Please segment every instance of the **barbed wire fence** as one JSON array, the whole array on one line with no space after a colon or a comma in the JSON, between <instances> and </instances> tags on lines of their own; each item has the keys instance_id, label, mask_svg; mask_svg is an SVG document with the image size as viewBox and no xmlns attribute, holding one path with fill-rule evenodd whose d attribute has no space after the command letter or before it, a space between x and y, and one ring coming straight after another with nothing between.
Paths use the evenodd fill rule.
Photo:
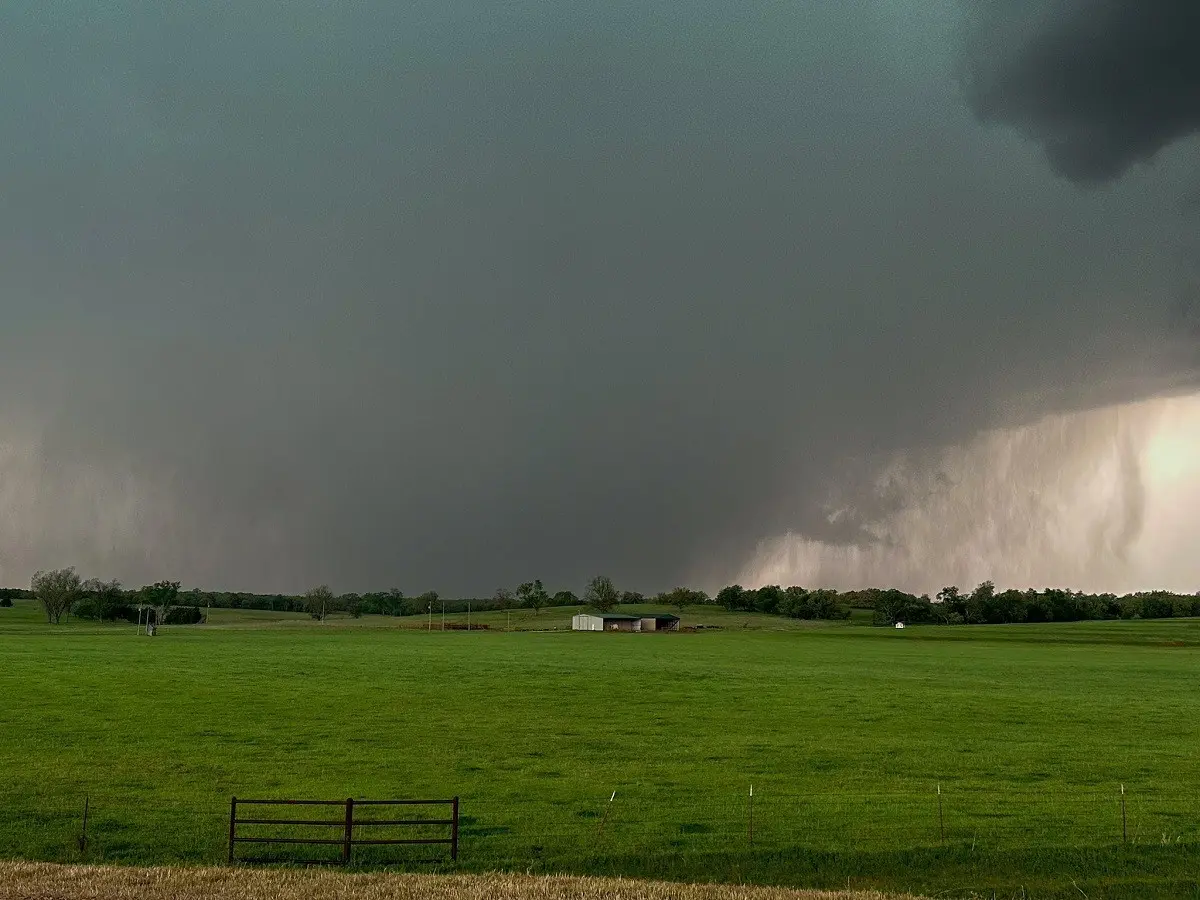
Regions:
<instances>
[{"instance_id":1,"label":"barbed wire fence","mask_svg":"<svg viewBox=\"0 0 1200 900\"><path fill-rule=\"evenodd\" d=\"M689 857L788 853L838 854L948 848L998 852L1037 848L1200 847L1200 803L1169 783L972 789L937 782L887 790L835 789L813 792L756 781L753 788L698 790L652 784L625 783L585 799L565 791L537 796L461 797L460 865L537 870L552 866L587 867L589 860L656 854ZM106 790L61 794L7 796L0 803L0 835L7 836L4 856L60 862L219 863L225 860L229 797L213 797L211 802L179 802L147 790L137 797ZM366 866L446 865L425 851L382 848L356 856L356 863Z\"/></svg>"}]
</instances>

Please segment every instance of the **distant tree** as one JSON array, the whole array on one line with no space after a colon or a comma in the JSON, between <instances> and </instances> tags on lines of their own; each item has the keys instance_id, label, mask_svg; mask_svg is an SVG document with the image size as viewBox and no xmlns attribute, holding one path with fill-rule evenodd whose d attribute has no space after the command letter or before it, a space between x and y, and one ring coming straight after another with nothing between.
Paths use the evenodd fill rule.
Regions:
<instances>
[{"instance_id":1,"label":"distant tree","mask_svg":"<svg viewBox=\"0 0 1200 900\"><path fill-rule=\"evenodd\" d=\"M508 609L514 606L516 602L512 591L504 587L497 588L493 596L493 604L495 609L503 611Z\"/></svg>"},{"instance_id":2,"label":"distant tree","mask_svg":"<svg viewBox=\"0 0 1200 900\"><path fill-rule=\"evenodd\" d=\"M961 623L966 621L967 609L967 599L956 586L949 586L941 589L936 595L935 614L939 620L949 624Z\"/></svg>"},{"instance_id":3,"label":"distant tree","mask_svg":"<svg viewBox=\"0 0 1200 900\"><path fill-rule=\"evenodd\" d=\"M572 591L566 590L555 592L551 600L551 605L556 607L573 606L579 605L579 598Z\"/></svg>"},{"instance_id":4,"label":"distant tree","mask_svg":"<svg viewBox=\"0 0 1200 900\"><path fill-rule=\"evenodd\" d=\"M618 602L621 604L632 604L643 603L647 600L644 595L638 592L628 591L622 591Z\"/></svg>"},{"instance_id":5,"label":"distant tree","mask_svg":"<svg viewBox=\"0 0 1200 900\"><path fill-rule=\"evenodd\" d=\"M12 608L14 604L12 598L8 596L0 597L0 608Z\"/></svg>"},{"instance_id":6,"label":"distant tree","mask_svg":"<svg viewBox=\"0 0 1200 900\"><path fill-rule=\"evenodd\" d=\"M82 583L80 591L87 602L80 605L79 615L100 620L108 620L118 618L125 607L125 593L120 582L116 580L104 581L92 578Z\"/></svg>"},{"instance_id":7,"label":"distant tree","mask_svg":"<svg viewBox=\"0 0 1200 900\"><path fill-rule=\"evenodd\" d=\"M879 625L894 625L899 622L904 622L909 624L929 621L933 615L928 609L932 602L926 597L920 598L895 589L878 591L875 602L875 623Z\"/></svg>"},{"instance_id":8,"label":"distant tree","mask_svg":"<svg viewBox=\"0 0 1200 900\"><path fill-rule=\"evenodd\" d=\"M321 585L307 591L304 595L304 610L314 619L322 621L331 609L333 604L333 595L328 585Z\"/></svg>"},{"instance_id":9,"label":"distant tree","mask_svg":"<svg viewBox=\"0 0 1200 900\"><path fill-rule=\"evenodd\" d=\"M985 623L989 621L989 610L995 595L995 584L990 581L984 581L966 599L966 621L970 623Z\"/></svg>"},{"instance_id":10,"label":"distant tree","mask_svg":"<svg viewBox=\"0 0 1200 900\"><path fill-rule=\"evenodd\" d=\"M533 609L536 614L549 603L549 596L539 579L535 581L521 584L518 588L516 593L523 606Z\"/></svg>"},{"instance_id":11,"label":"distant tree","mask_svg":"<svg viewBox=\"0 0 1200 900\"><path fill-rule=\"evenodd\" d=\"M743 608L744 600L745 590L740 584L735 584L721 589L716 596L714 601L721 607L729 611L737 610Z\"/></svg>"},{"instance_id":12,"label":"distant tree","mask_svg":"<svg viewBox=\"0 0 1200 900\"><path fill-rule=\"evenodd\" d=\"M405 596L400 589L392 587L387 593L384 608L388 615L397 616L404 616L408 611L408 606Z\"/></svg>"},{"instance_id":13,"label":"distant tree","mask_svg":"<svg viewBox=\"0 0 1200 900\"><path fill-rule=\"evenodd\" d=\"M590 581L584 595L584 602L599 611L604 612L611 612L618 604L620 595L610 578L601 575L594 578Z\"/></svg>"},{"instance_id":14,"label":"distant tree","mask_svg":"<svg viewBox=\"0 0 1200 900\"><path fill-rule=\"evenodd\" d=\"M709 599L707 594L702 591L694 590L684 587L677 587L656 597L654 602L675 607L681 614L687 607L709 603Z\"/></svg>"},{"instance_id":15,"label":"distant tree","mask_svg":"<svg viewBox=\"0 0 1200 900\"><path fill-rule=\"evenodd\" d=\"M164 622L171 607L179 595L180 582L164 580L141 588L140 593L144 601L149 605L159 610L159 616L158 621Z\"/></svg>"},{"instance_id":16,"label":"distant tree","mask_svg":"<svg viewBox=\"0 0 1200 900\"><path fill-rule=\"evenodd\" d=\"M1015 623L1025 621L1027 611L1023 593L1016 590L1008 590L1000 593L995 593L985 606L985 612L986 620L990 623ZM1105 613L1110 608L1105 598L1097 598L1097 604L1103 607Z\"/></svg>"},{"instance_id":17,"label":"distant tree","mask_svg":"<svg viewBox=\"0 0 1200 900\"><path fill-rule=\"evenodd\" d=\"M783 589L778 585L765 585L754 591L753 607L755 611L773 615L779 613L781 605L784 601L785 597Z\"/></svg>"},{"instance_id":18,"label":"distant tree","mask_svg":"<svg viewBox=\"0 0 1200 900\"><path fill-rule=\"evenodd\" d=\"M361 596L356 593L350 593L342 596L339 600L338 605L353 618L360 618L362 615L362 610L363 602Z\"/></svg>"},{"instance_id":19,"label":"distant tree","mask_svg":"<svg viewBox=\"0 0 1200 900\"><path fill-rule=\"evenodd\" d=\"M81 592L81 581L73 566L65 569L35 572L31 580L31 591L44 608L49 623L58 624L63 614L68 613L74 603L79 599Z\"/></svg>"},{"instance_id":20,"label":"distant tree","mask_svg":"<svg viewBox=\"0 0 1200 900\"><path fill-rule=\"evenodd\" d=\"M204 614L198 607L190 606L176 606L170 610L170 612L163 621L163 624L181 625L198 624L204 620Z\"/></svg>"},{"instance_id":21,"label":"distant tree","mask_svg":"<svg viewBox=\"0 0 1200 900\"><path fill-rule=\"evenodd\" d=\"M423 615L434 610L439 604L440 600L440 596L437 591L428 591L415 598L416 605L418 614Z\"/></svg>"},{"instance_id":22,"label":"distant tree","mask_svg":"<svg viewBox=\"0 0 1200 900\"><path fill-rule=\"evenodd\" d=\"M364 614L377 614L395 616L406 615L407 607L403 593L397 589L393 588L386 592L371 592L361 595L361 601L360 612Z\"/></svg>"}]
</instances>

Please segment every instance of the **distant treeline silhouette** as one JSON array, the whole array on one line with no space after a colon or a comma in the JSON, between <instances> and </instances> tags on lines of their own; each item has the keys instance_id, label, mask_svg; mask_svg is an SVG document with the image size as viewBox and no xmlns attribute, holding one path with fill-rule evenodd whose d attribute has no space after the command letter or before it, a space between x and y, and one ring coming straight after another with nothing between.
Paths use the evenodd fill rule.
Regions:
<instances>
[{"instance_id":1,"label":"distant treeline silhouette","mask_svg":"<svg viewBox=\"0 0 1200 900\"><path fill-rule=\"evenodd\" d=\"M711 597L704 592L681 587L655 595L615 590L607 609L616 604L655 603L683 609L711 604L733 612L749 612L807 620L846 620L854 609L871 610L874 625L889 626L901 622L911 625L1007 624L1115 619L1158 619L1200 616L1200 595L1155 591L1126 594L1091 594L1067 589L1017 590L998 591L990 580L965 593L952 586L941 589L933 598L888 588L847 591L768 585L753 590L732 584ZM523 584L514 590L500 589L491 597L449 598L432 591L409 597L399 590L331 595L321 614L410 616L445 613L479 612L573 606L588 602L569 590L547 593L537 581ZM177 593L169 621L200 621L203 617L182 609L244 609L317 614L306 595L192 590ZM102 583L84 582L71 612L81 618L136 621L138 604L145 602L147 589L123 590L114 582ZM11 605L12 599L34 599L32 590L0 587L0 605Z\"/></svg>"},{"instance_id":2,"label":"distant treeline silhouette","mask_svg":"<svg viewBox=\"0 0 1200 900\"><path fill-rule=\"evenodd\" d=\"M997 591L994 584L988 580L966 594L955 587L945 587L933 598L892 589L872 589L841 592L826 589L810 591L797 587L766 586L753 591L735 585L722 589L714 600L724 608L782 615L797 618L846 618L851 608L872 609L876 625L913 624L957 625L962 624L1003 624L1118 619L1154 619L1200 616L1200 594L1189 595L1160 591L1125 594L1092 594L1064 589Z\"/></svg>"}]
</instances>

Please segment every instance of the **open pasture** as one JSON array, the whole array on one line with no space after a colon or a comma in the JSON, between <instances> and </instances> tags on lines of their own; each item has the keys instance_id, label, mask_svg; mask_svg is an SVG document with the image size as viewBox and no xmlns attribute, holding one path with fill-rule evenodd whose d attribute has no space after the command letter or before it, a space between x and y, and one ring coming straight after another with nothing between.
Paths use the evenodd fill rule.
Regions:
<instances>
[{"instance_id":1,"label":"open pasture","mask_svg":"<svg viewBox=\"0 0 1200 900\"><path fill-rule=\"evenodd\" d=\"M88 859L113 862L210 864L224 860L229 796L364 798L462 796L461 869L566 872L886 889L960 896L997 889L1037 896L1145 897L1193 896L1200 844L1200 621L1183 620L893 630L844 625L807 625L707 610L684 617L728 626L720 631L667 635L572 634L560 628L574 610L543 610L540 632L448 632L414 630L415 621L369 617L317 623L289 614L225 612L209 626L167 627L154 639L134 636L133 626L45 625L27 602L0 613L0 854L15 858L74 861L84 796L91 798ZM1124 828L1119 791L1128 789Z\"/></svg>"}]
</instances>

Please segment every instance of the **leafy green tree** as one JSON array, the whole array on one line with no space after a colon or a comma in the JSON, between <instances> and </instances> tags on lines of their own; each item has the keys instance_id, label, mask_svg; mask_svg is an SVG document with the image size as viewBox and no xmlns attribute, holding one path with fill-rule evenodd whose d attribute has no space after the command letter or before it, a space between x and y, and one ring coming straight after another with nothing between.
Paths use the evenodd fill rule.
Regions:
<instances>
[{"instance_id":1,"label":"leafy green tree","mask_svg":"<svg viewBox=\"0 0 1200 900\"><path fill-rule=\"evenodd\" d=\"M1009 590L997 593L985 604L985 612L986 620L990 623L1017 623L1025 621L1027 610L1025 605L1023 592L1015 590Z\"/></svg>"},{"instance_id":2,"label":"leafy green tree","mask_svg":"<svg viewBox=\"0 0 1200 900\"><path fill-rule=\"evenodd\" d=\"M100 620L110 620L119 617L119 613L126 606L125 594L119 581L113 580L105 582L98 579L89 579L81 584L81 592L88 602L80 605L81 609L78 615L83 615L82 607L87 606L88 617Z\"/></svg>"},{"instance_id":3,"label":"leafy green tree","mask_svg":"<svg viewBox=\"0 0 1200 900\"><path fill-rule=\"evenodd\" d=\"M536 614L549 603L549 596L539 579L535 581L521 584L518 588L516 593L523 606L533 609Z\"/></svg>"},{"instance_id":4,"label":"leafy green tree","mask_svg":"<svg viewBox=\"0 0 1200 900\"><path fill-rule=\"evenodd\" d=\"M941 589L936 596L938 602L935 606L935 613L937 618L947 623L965 622L967 614L967 599L956 586L949 586Z\"/></svg>"},{"instance_id":5,"label":"leafy green tree","mask_svg":"<svg viewBox=\"0 0 1200 900\"><path fill-rule=\"evenodd\" d=\"M551 599L551 605L557 607L574 606L579 605L579 598L571 591L567 590L563 590L555 593Z\"/></svg>"},{"instance_id":6,"label":"leafy green tree","mask_svg":"<svg viewBox=\"0 0 1200 900\"><path fill-rule=\"evenodd\" d=\"M81 579L72 566L65 569L35 572L31 580L31 591L42 606L47 615L48 623L59 624L63 614L69 612L73 604L81 597Z\"/></svg>"},{"instance_id":7,"label":"leafy green tree","mask_svg":"<svg viewBox=\"0 0 1200 900\"><path fill-rule=\"evenodd\" d=\"M894 625L899 622L911 623L928 622L934 617L929 609L931 602L927 597L920 598L902 591L892 589L878 592L875 603L875 623L882 625Z\"/></svg>"},{"instance_id":8,"label":"leafy green tree","mask_svg":"<svg viewBox=\"0 0 1200 900\"><path fill-rule=\"evenodd\" d=\"M745 594L747 593L743 587L738 584L734 584L721 589L716 596L715 600L717 604L728 611L734 611L743 608Z\"/></svg>"},{"instance_id":9,"label":"leafy green tree","mask_svg":"<svg viewBox=\"0 0 1200 900\"><path fill-rule=\"evenodd\" d=\"M984 581L967 598L967 610L966 621L973 623L986 623L988 619L988 611L995 595L995 584L990 581Z\"/></svg>"},{"instance_id":10,"label":"leafy green tree","mask_svg":"<svg viewBox=\"0 0 1200 900\"><path fill-rule=\"evenodd\" d=\"M165 622L168 612L178 596L180 588L180 582L163 580L141 588L140 593L144 601L149 605L159 610L159 616L158 621Z\"/></svg>"},{"instance_id":11,"label":"leafy green tree","mask_svg":"<svg viewBox=\"0 0 1200 900\"><path fill-rule=\"evenodd\" d=\"M687 607L709 603L709 599L707 594L702 591L694 590L681 586L659 595L655 598L655 602L672 606L682 613Z\"/></svg>"},{"instance_id":12,"label":"leafy green tree","mask_svg":"<svg viewBox=\"0 0 1200 900\"><path fill-rule=\"evenodd\" d=\"M784 600L784 593L780 585L766 585L761 587L754 592L753 608L757 611L768 614L777 614Z\"/></svg>"},{"instance_id":13,"label":"leafy green tree","mask_svg":"<svg viewBox=\"0 0 1200 900\"><path fill-rule=\"evenodd\" d=\"M393 587L387 593L384 607L386 614L394 616L402 616L406 614L407 610L407 606L406 599L402 591Z\"/></svg>"},{"instance_id":14,"label":"leafy green tree","mask_svg":"<svg viewBox=\"0 0 1200 900\"><path fill-rule=\"evenodd\" d=\"M601 612L610 612L619 604L620 596L611 579L606 576L600 575L592 579L587 586L583 599L586 604Z\"/></svg>"},{"instance_id":15,"label":"leafy green tree","mask_svg":"<svg viewBox=\"0 0 1200 900\"><path fill-rule=\"evenodd\" d=\"M428 591L415 598L416 613L420 615L424 615L437 609L440 602L440 594L436 591Z\"/></svg>"},{"instance_id":16,"label":"leafy green tree","mask_svg":"<svg viewBox=\"0 0 1200 900\"><path fill-rule=\"evenodd\" d=\"M305 611L314 619L323 621L333 605L333 595L328 585L321 585L307 591L303 598Z\"/></svg>"}]
</instances>

